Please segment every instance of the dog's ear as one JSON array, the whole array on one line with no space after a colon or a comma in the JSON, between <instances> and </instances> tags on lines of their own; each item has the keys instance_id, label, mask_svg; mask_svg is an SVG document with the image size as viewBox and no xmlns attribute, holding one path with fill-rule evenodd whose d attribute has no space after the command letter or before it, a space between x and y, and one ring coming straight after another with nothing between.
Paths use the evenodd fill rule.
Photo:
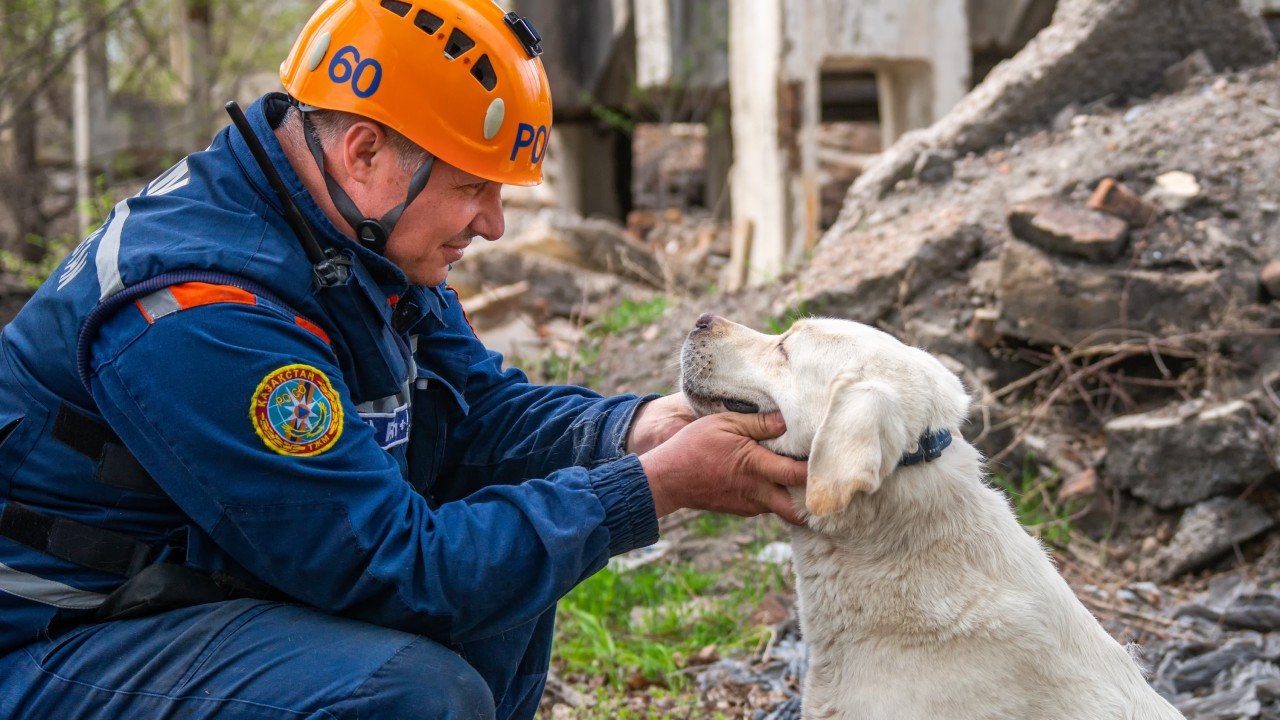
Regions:
<instances>
[{"instance_id":1,"label":"dog's ear","mask_svg":"<svg viewBox=\"0 0 1280 720\"><path fill-rule=\"evenodd\" d=\"M806 506L813 515L821 517L844 509L857 492L873 493L878 489L884 476L896 466L902 450L910 440L898 395L889 384L872 380L857 381L854 376L845 374L835 378L828 389L826 409L811 446L806 493Z\"/></svg>"}]
</instances>

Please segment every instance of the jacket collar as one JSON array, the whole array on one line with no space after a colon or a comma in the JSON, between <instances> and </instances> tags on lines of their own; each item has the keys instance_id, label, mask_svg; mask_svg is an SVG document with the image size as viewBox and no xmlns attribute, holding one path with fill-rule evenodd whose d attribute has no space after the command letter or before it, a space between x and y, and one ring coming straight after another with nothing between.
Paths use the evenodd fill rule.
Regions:
<instances>
[{"instance_id":1,"label":"jacket collar","mask_svg":"<svg viewBox=\"0 0 1280 720\"><path fill-rule=\"evenodd\" d=\"M274 132L283 120L290 105L289 97L283 93L275 92L263 96L253 103L245 113L258 139L291 196L312 228L322 246L350 252L368 269L388 298L406 295L410 288L407 279L399 268L385 258L365 248L338 230L318 206L293 168ZM258 166L242 136L233 127L229 129L229 145L246 177L262 200L276 212L282 212L279 201L266 177ZM422 310L443 320L443 308L449 301L442 286L423 289L421 293L413 293L424 299Z\"/></svg>"}]
</instances>

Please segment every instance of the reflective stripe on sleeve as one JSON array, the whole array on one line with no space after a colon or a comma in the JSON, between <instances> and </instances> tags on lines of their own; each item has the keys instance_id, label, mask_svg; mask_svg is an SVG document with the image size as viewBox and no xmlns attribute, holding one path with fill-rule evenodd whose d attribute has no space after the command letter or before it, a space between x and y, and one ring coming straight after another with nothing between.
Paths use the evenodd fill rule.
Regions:
<instances>
[{"instance_id":1,"label":"reflective stripe on sleeve","mask_svg":"<svg viewBox=\"0 0 1280 720\"><path fill-rule=\"evenodd\" d=\"M100 292L100 299L105 299L124 289L118 262L123 227L131 212L128 198L117 204L114 210L115 214L99 242L95 260Z\"/></svg>"},{"instance_id":2,"label":"reflective stripe on sleeve","mask_svg":"<svg viewBox=\"0 0 1280 720\"><path fill-rule=\"evenodd\" d=\"M189 282L172 286L139 298L136 303L149 323L153 323L158 319L182 310L194 307L218 303L230 303L255 305L257 300L254 294L234 286L197 282Z\"/></svg>"},{"instance_id":3,"label":"reflective stripe on sleeve","mask_svg":"<svg viewBox=\"0 0 1280 720\"><path fill-rule=\"evenodd\" d=\"M100 593L78 589L65 584L26 573L0 563L0 591L29 600L43 604L66 609L85 610L96 608L104 602L107 596Z\"/></svg>"}]
</instances>

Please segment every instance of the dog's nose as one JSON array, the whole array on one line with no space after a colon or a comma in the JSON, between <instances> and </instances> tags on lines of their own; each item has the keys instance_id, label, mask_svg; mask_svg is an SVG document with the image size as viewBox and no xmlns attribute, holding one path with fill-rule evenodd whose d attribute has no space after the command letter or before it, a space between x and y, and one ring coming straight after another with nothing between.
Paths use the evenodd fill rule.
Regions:
<instances>
[{"instance_id":1,"label":"dog's nose","mask_svg":"<svg viewBox=\"0 0 1280 720\"><path fill-rule=\"evenodd\" d=\"M695 326L699 330L709 329L714 323L716 319L716 315L709 313L703 313L697 320Z\"/></svg>"}]
</instances>

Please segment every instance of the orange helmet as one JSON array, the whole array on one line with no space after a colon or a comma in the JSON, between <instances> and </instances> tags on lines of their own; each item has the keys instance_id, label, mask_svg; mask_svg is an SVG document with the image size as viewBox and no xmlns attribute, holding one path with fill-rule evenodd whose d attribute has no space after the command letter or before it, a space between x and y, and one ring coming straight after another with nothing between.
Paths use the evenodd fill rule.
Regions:
<instances>
[{"instance_id":1,"label":"orange helmet","mask_svg":"<svg viewBox=\"0 0 1280 720\"><path fill-rule=\"evenodd\" d=\"M491 0L327 0L308 21L280 70L286 92L306 106L353 113L383 123L442 160L473 175L503 184L536 185L542 181L541 163L547 147L552 117L549 83L540 59L540 38L528 22L514 13L506 13Z\"/></svg>"}]
</instances>

